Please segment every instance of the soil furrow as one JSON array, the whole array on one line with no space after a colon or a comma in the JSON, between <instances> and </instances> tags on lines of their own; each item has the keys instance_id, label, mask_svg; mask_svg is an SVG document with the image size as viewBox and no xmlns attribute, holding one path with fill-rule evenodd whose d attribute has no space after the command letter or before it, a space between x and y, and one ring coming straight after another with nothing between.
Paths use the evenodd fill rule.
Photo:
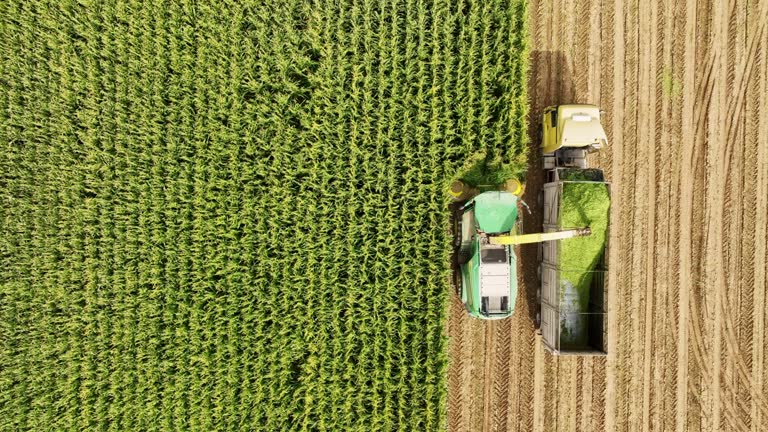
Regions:
<instances>
[{"instance_id":1,"label":"soil furrow","mask_svg":"<svg viewBox=\"0 0 768 432\"><path fill-rule=\"evenodd\" d=\"M495 323L494 334L495 351L494 362L492 369L493 392L492 397L492 411L491 416L492 426L491 430L506 430L507 419L507 415L509 403L508 399L510 383L509 375L510 367L509 363L512 356L510 336L512 332L511 323L503 321Z\"/></svg>"},{"instance_id":2,"label":"soil furrow","mask_svg":"<svg viewBox=\"0 0 768 432\"><path fill-rule=\"evenodd\" d=\"M521 397L517 389L521 391L527 387L521 380L520 359L521 355L520 351L527 349L521 343L522 337L520 332L516 331L516 327L513 322L505 331L510 333L508 343L511 343L510 357L507 363L506 368L508 387L499 390L504 392L507 405L504 409L505 417L498 417L499 430L504 430L511 431L518 430L514 420L519 419L520 411L519 403L521 399L527 399L527 397Z\"/></svg>"},{"instance_id":3,"label":"soil furrow","mask_svg":"<svg viewBox=\"0 0 768 432\"><path fill-rule=\"evenodd\" d=\"M633 373L631 365L642 370L643 360L643 339L644 283L645 239L649 235L646 216L648 208L644 192L650 166L641 162L648 158L646 114L647 100L643 82L648 64L647 47L643 40L647 33L648 13L640 10L640 5L648 2L632 0L628 4L626 20L628 24L625 61L627 65L626 82L624 131L629 151L622 162L621 189L624 201L630 205L622 207L624 213L622 230L629 235L620 247L624 250L622 268L627 270L622 285L627 291L621 297L622 302L628 306L628 313L622 317L622 321L629 324L630 333L621 338L629 343L628 347L617 353L622 360L621 372L624 376L621 382L626 383L619 397L623 403L619 407L617 425L618 429L640 430L642 417L643 374Z\"/></svg>"},{"instance_id":4,"label":"soil furrow","mask_svg":"<svg viewBox=\"0 0 768 432\"><path fill-rule=\"evenodd\" d=\"M731 363L727 378L736 391L731 394L727 403L735 407L747 407L751 405L750 386L741 384L734 367L736 362L744 363L747 370L751 369L751 358L745 354L752 351L752 339L751 324L753 320L752 299L753 295L754 273L753 256L754 240L743 235L747 226L754 225L754 214L750 213L755 209L754 182L755 177L745 174L754 171L754 159L748 156L752 150L748 140L747 124L753 120L749 118L753 108L754 97L745 94L743 114L740 119L738 138L743 144L738 147L730 172L735 172L730 196L733 198L728 207L732 220L727 238L734 256L729 263L727 275L729 279L728 285L738 287L731 310L736 310L735 319L739 357L729 357ZM749 22L747 11L749 6L749 0L739 0L736 10L737 14L731 23L732 31L735 35L733 48L736 52L735 71L746 70L744 66L748 58L748 30L754 28L754 22ZM751 429L752 423L751 415L744 415L745 422Z\"/></svg>"},{"instance_id":5,"label":"soil furrow","mask_svg":"<svg viewBox=\"0 0 768 432\"><path fill-rule=\"evenodd\" d=\"M622 201L622 192L612 194L611 218L613 222L609 242L612 246L609 251L610 272L608 280L609 301L608 306L609 313L608 350L611 354L607 359L606 384L606 429L612 431L617 429L619 387L624 384L619 381L618 374L620 370L619 358L622 354L619 350L628 346L625 338L619 338L619 324L625 324L620 313L626 308L621 308L621 294L618 289L624 287L623 283L618 283L619 275L626 273L621 263L623 251L619 246L625 237L620 229ZM603 39L610 43L607 47L612 54L612 77L607 74L606 79L612 83L610 90L613 105L605 107L611 112L607 117L612 122L606 126L612 140L611 149L610 179L621 179L624 143L622 129L624 120L625 48L625 33L624 4L623 0L614 0L612 4L613 9L612 22L613 37Z\"/></svg>"},{"instance_id":6,"label":"soil furrow","mask_svg":"<svg viewBox=\"0 0 768 432\"><path fill-rule=\"evenodd\" d=\"M576 404L580 403L578 397L577 374L577 368L578 358L573 357L559 359L561 370L561 375L565 379L561 381L561 384L557 392L562 396L558 403L563 406L564 416L560 418L559 429L565 431L575 430L576 424Z\"/></svg>"},{"instance_id":7,"label":"soil furrow","mask_svg":"<svg viewBox=\"0 0 768 432\"><path fill-rule=\"evenodd\" d=\"M725 284L723 268L721 261L725 246L723 240L723 211L718 202L713 202L709 193L706 200L708 225L706 258L707 266L707 297L713 297L714 317L711 330L705 333L709 338L712 351L712 373L708 391L711 392L711 417L710 430L718 430L723 426L721 417L722 403L721 385L722 381L722 345L723 339L722 334L723 320L722 307ZM710 106L710 125L709 134L707 182L713 191L718 191L721 199L725 200L728 194L723 181L724 170L722 169L723 157L717 158L718 151L726 152L727 144L725 140L727 135L726 116L723 108L727 106L727 86L719 85L714 88L713 102ZM728 10L730 5L724 1L715 5L713 29L713 51L718 54L713 75L716 81L728 82L729 74L728 61L730 56L725 54L728 50Z\"/></svg>"},{"instance_id":8,"label":"soil furrow","mask_svg":"<svg viewBox=\"0 0 768 432\"><path fill-rule=\"evenodd\" d=\"M482 323L484 332L483 381L483 417L482 430L485 432L490 432L492 425L491 411L492 403L492 391L494 377L492 376L494 355L494 335L493 329L496 322L486 322Z\"/></svg>"},{"instance_id":9,"label":"soil furrow","mask_svg":"<svg viewBox=\"0 0 768 432\"><path fill-rule=\"evenodd\" d=\"M538 432L545 431L545 402L546 390L544 362L546 353L544 351L540 336L537 335L534 341L534 386L533 403L532 430Z\"/></svg>"},{"instance_id":10,"label":"soil furrow","mask_svg":"<svg viewBox=\"0 0 768 432\"><path fill-rule=\"evenodd\" d=\"M678 204L682 193L682 145L678 140L683 134L684 115L682 94L687 56L685 56L686 40L686 15L687 5L683 2L676 2L673 9L674 19L669 31L665 33L665 39L672 45L670 58L665 56L665 65L671 65L668 75L664 77L664 88L672 100L671 115L667 116L670 120L670 137L672 152L672 163L670 168L669 197L670 214L669 225L669 247L670 259L666 261L665 276L670 292L666 299L667 305L665 314L667 335L666 339L670 347L665 361L664 374L666 386L664 395L665 405L665 413L662 430L672 430L676 427L678 414L678 379L681 374L679 360L681 356L681 347L687 352L687 345L678 344L678 334L685 331L687 324L680 318L682 289L680 281L682 275L680 240L678 229L681 224L681 208Z\"/></svg>"},{"instance_id":11,"label":"soil furrow","mask_svg":"<svg viewBox=\"0 0 768 432\"><path fill-rule=\"evenodd\" d=\"M449 366L448 377L448 382L449 388L457 390L464 389L463 384L463 379L466 374L464 360L464 341L463 322L465 319L464 308L460 301L454 297L451 302L451 311L448 324L449 326L448 332L451 336L450 343L450 354L452 361ZM448 396L448 415L449 429L454 431L467 430L466 418L466 411L469 406L469 401L464 391L451 391Z\"/></svg>"},{"instance_id":12,"label":"soil furrow","mask_svg":"<svg viewBox=\"0 0 768 432\"><path fill-rule=\"evenodd\" d=\"M658 331L654 331L653 374L653 386L650 402L653 408L649 426L651 430L663 431L672 427L667 421L667 413L674 410L673 385L669 382L674 379L672 366L677 357L674 348L674 336L670 331L671 326L670 322L674 312L670 310L675 285L670 282L674 255L672 244L674 221L673 197L677 194L672 174L680 168L676 167L678 146L672 144L671 137L676 118L674 108L677 99L672 56L673 29L674 23L674 3L664 4L664 9L657 15L657 28L661 28L661 36L657 41L657 65L655 69L655 93L660 96L656 102L657 111L656 118L660 126L657 130L656 160L661 162L661 168L657 174L658 215L655 228L658 234L657 258L654 270L659 281L655 284L655 320Z\"/></svg>"},{"instance_id":13,"label":"soil furrow","mask_svg":"<svg viewBox=\"0 0 768 432\"><path fill-rule=\"evenodd\" d=\"M688 373L688 353L689 293L693 285L690 270L692 266L692 237L689 228L692 224L694 157L694 139L683 140L683 163L681 168L680 221L680 269L678 319L678 332L677 349L678 355L677 374L676 421L676 432L686 432L687 422ZM684 63L683 82L689 84L683 87L682 125L681 136L693 137L695 131L693 122L695 99L695 88L690 84L694 82L695 72L696 20L696 0L686 0L686 7Z\"/></svg>"},{"instance_id":14,"label":"soil furrow","mask_svg":"<svg viewBox=\"0 0 768 432\"><path fill-rule=\"evenodd\" d=\"M594 413L594 407L592 403L593 399L593 390L595 382L594 378L595 362L594 358L586 358L581 361L581 369L577 374L577 379L580 379L581 385L581 390L578 396L580 403L580 408L577 412L578 416L578 430L586 431L592 429L592 421Z\"/></svg>"},{"instance_id":15,"label":"soil furrow","mask_svg":"<svg viewBox=\"0 0 768 432\"><path fill-rule=\"evenodd\" d=\"M640 414L642 421L642 431L650 431L650 420L652 412L651 401L651 364L653 347L652 340L654 328L654 316L655 260L659 252L656 246L656 201L658 173L657 169L655 130L656 132L656 114L655 87L657 43L656 39L658 10L653 3L640 2L640 36L641 54L638 60L640 64L639 91L639 111L647 113L655 113L651 115L646 114L638 125L639 129L638 147L646 147L647 151L648 168L646 191L647 208L645 221L646 231L645 281L644 310L642 369L642 410Z\"/></svg>"},{"instance_id":16,"label":"soil furrow","mask_svg":"<svg viewBox=\"0 0 768 432\"><path fill-rule=\"evenodd\" d=\"M601 65L602 55L601 43L602 17L601 0L590 0L589 3L585 3L588 10L589 20L589 38L587 42L588 72L586 96L588 101L602 106L601 93Z\"/></svg>"}]
</instances>

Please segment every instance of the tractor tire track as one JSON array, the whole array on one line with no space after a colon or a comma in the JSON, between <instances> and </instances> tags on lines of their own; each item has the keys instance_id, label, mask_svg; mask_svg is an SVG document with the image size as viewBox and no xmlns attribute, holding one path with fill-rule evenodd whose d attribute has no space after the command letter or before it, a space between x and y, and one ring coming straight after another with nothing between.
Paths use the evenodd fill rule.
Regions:
<instances>
[{"instance_id":1,"label":"tractor tire track","mask_svg":"<svg viewBox=\"0 0 768 432\"><path fill-rule=\"evenodd\" d=\"M590 430L592 427L592 421L594 406L592 405L593 397L594 373L594 358L586 358L581 361L581 366L576 376L580 380L581 386L581 391L579 392L578 399L580 401L581 409L577 411L577 420L578 428L574 427L575 430Z\"/></svg>"},{"instance_id":2,"label":"tractor tire track","mask_svg":"<svg viewBox=\"0 0 768 432\"><path fill-rule=\"evenodd\" d=\"M709 409L711 414L709 430L719 430L724 426L721 416L722 405L723 343L723 320L729 317L723 317L722 309L725 281L722 260L725 246L722 232L724 217L722 208L716 203L710 203L713 194L706 194L705 215L707 222L706 258L707 304L709 296L713 297L714 318L710 329L706 334L710 339L709 345L712 351L712 364L709 388L711 396ZM719 85L715 87L709 114L712 121L708 132L707 173L707 186L717 192L723 200L727 200L729 192L724 184L723 160L728 154L727 132L725 123L727 100L727 85ZM714 5L713 34L712 49L716 59L713 74L717 82L728 82L729 75L728 64L728 30L729 4L724 1Z\"/></svg>"},{"instance_id":3,"label":"tractor tire track","mask_svg":"<svg viewBox=\"0 0 768 432\"><path fill-rule=\"evenodd\" d=\"M727 273L729 286L739 287L730 310L735 310L736 330L739 356L730 358L730 372L726 377L736 389L728 398L727 403L733 406L746 408L744 416L745 423L752 429L752 420L747 407L751 406L752 398L750 394L751 385L740 385L737 374L733 372L739 363L743 363L747 370L751 369L751 357L745 354L752 351L752 339L751 324L754 320L752 305L754 293L754 265L750 251L754 251L754 239L744 235L744 224L754 224L755 216L752 212L755 208L754 183L755 176L746 174L754 171L754 158L749 157L750 149L748 138L747 126L750 121L749 114L753 109L754 98L745 95L743 113L739 120L739 131L736 138L744 144L739 145L732 164L729 168L730 172L738 171L737 180L731 191L732 203L728 208L731 215L731 227L726 235L735 257L729 261ZM749 0L738 0L736 13L730 24L735 37L733 48L736 52L735 61L735 72L743 70L750 57L747 50L739 50L739 47L747 47L749 43L748 30L755 29L755 22L750 22L747 12L749 5ZM750 76L746 81L752 81Z\"/></svg>"},{"instance_id":4,"label":"tractor tire track","mask_svg":"<svg viewBox=\"0 0 768 432\"><path fill-rule=\"evenodd\" d=\"M600 358L591 360L595 368L592 381L593 385L592 390L592 398L589 402L592 408L591 424L581 430L588 431L593 430L597 431L606 429L605 425L606 413L605 415L606 398L605 394L606 384L606 362L605 358Z\"/></svg>"},{"instance_id":5,"label":"tractor tire track","mask_svg":"<svg viewBox=\"0 0 768 432\"><path fill-rule=\"evenodd\" d=\"M685 48L697 62L687 63L691 60L686 56L686 73L691 66L690 73L696 78L695 64L704 65L699 83L695 88L696 94L690 112L694 122L690 127L690 135L682 135L693 137L693 146L690 150L690 171L683 173L684 185L691 187L682 193L684 197L691 196L690 207L681 207L681 212L687 219L681 225L681 236L690 233L689 251L682 253L683 258L687 258L687 262L681 266L681 276L687 279L688 286L681 285L681 307L691 308L690 318L682 321L681 328L686 328L686 332L690 331L693 338L697 341L703 336L697 325L705 317L690 306L690 300L696 301L703 284L702 263L706 238L704 230L694 230L694 221L704 220L706 188L705 182L707 145L706 136L708 115L714 84L714 76L713 72L715 61L714 51L709 48L709 28L708 24L709 12L701 5L692 3L696 17L702 17L703 23L696 20L698 25L691 30L696 38L696 44ZM678 415L677 430L685 430L690 425L701 425L703 404L709 403L708 388L698 388L709 376L708 370L690 366L686 351L685 374L685 379L678 379ZM704 392L700 398L703 403L688 403L697 392ZM686 37L690 37L687 26ZM687 278L687 274L691 274L691 279ZM683 296L687 304L683 304Z\"/></svg>"},{"instance_id":6,"label":"tractor tire track","mask_svg":"<svg viewBox=\"0 0 768 432\"><path fill-rule=\"evenodd\" d=\"M736 307L738 320L738 346L740 354L736 361L744 364L751 381L752 357L754 335L752 329L752 324L755 320L754 305L755 291L755 264L753 251L757 248L755 238L748 233L745 227L755 226L757 218L755 211L757 207L756 184L757 175L749 175L756 172L756 158L752 156L755 151L751 145L758 142L757 131L758 121L755 116L757 112L758 97L750 92L745 99L744 113L741 122L740 140L744 143L739 152L739 160L733 162L739 170L741 193L731 192L736 198L736 213L740 220L735 224L738 234L727 235L738 254L737 259L733 261L728 273L731 278L729 285L739 287L738 303ZM754 384L745 385L741 383L737 376L731 375L731 379L738 391L733 394L729 402L735 406L741 405L746 408L745 420L752 430L756 425L750 410L754 403L751 393ZM750 0L743 0L738 8L739 18L735 26L739 30L736 46L750 46L750 31L760 24L754 15L750 16L746 13L750 5ZM759 77L759 53L755 52L756 59L753 71L748 79L752 86L759 85L755 78ZM750 56L747 52L741 52L737 62L742 69ZM743 205L737 205L741 195Z\"/></svg>"},{"instance_id":7,"label":"tractor tire track","mask_svg":"<svg viewBox=\"0 0 768 432\"><path fill-rule=\"evenodd\" d=\"M544 409L545 405L546 387L544 365L546 354L540 336L536 335L534 342L534 383L532 427L530 430L538 432L544 431L546 414Z\"/></svg>"},{"instance_id":8,"label":"tractor tire track","mask_svg":"<svg viewBox=\"0 0 768 432\"><path fill-rule=\"evenodd\" d=\"M611 354L607 360L606 399L606 414L605 425L607 430L617 430L617 419L624 417L619 411L620 387L625 387L622 376L621 359L626 351L627 343L626 338L619 338L619 323L626 324L628 320L626 303L622 308L627 270L622 260L626 226L622 221L626 220L623 213L623 187L612 193L611 217L612 225L609 236L610 249L609 258L611 272L608 279L608 307L609 313L608 350ZM610 96L612 104L607 107L609 114L606 118L611 122L606 124L612 140L610 147L610 178L621 183L624 179L623 175L624 143L622 126L624 122L625 46L625 34L624 1L614 0L610 6L613 10L611 14L606 14L612 21L612 37L605 37L607 52L612 54L612 75L605 74L605 81L612 83L606 90Z\"/></svg>"},{"instance_id":9,"label":"tractor tire track","mask_svg":"<svg viewBox=\"0 0 768 432\"><path fill-rule=\"evenodd\" d=\"M681 316L682 288L680 280L682 276L680 237L677 228L681 226L681 208L678 200L683 196L682 187L683 144L677 142L677 137L683 136L684 111L683 106L683 78L686 72L686 39L687 5L683 2L676 2L671 12L666 16L675 16L664 36L665 45L672 45L669 49L670 54L665 54L664 65L671 65L668 75L663 77L663 86L662 91L666 91L672 100L670 114L664 117L670 119L669 136L672 152L670 170L670 179L667 185L667 191L669 198L669 217L668 240L670 257L665 262L665 281L670 293L666 297L666 306L664 315L666 332L666 343L669 347L664 363L664 379L665 385L664 401L665 411L661 430L672 430L676 427L678 414L677 396L679 376L681 372L679 365L681 341L678 337L680 331L684 333L687 325Z\"/></svg>"},{"instance_id":10,"label":"tractor tire track","mask_svg":"<svg viewBox=\"0 0 768 432\"><path fill-rule=\"evenodd\" d=\"M543 365L545 379L543 411L543 426L542 430L547 432L552 431L557 431L558 409L558 398L553 396L559 393L559 377L557 363L552 356L545 351L543 356L544 360Z\"/></svg>"},{"instance_id":11,"label":"tractor tire track","mask_svg":"<svg viewBox=\"0 0 768 432\"><path fill-rule=\"evenodd\" d=\"M613 0L613 10L609 21L613 30L608 32L606 38L608 53L612 53L613 74L605 77L611 85L606 90L610 96L612 104L607 107L610 132L612 141L610 154L611 160L610 173L614 183L619 182L613 189L611 208L611 217L612 223L609 241L611 245L609 256L611 273L608 278L608 311L608 350L611 354L608 358L606 382L606 414L605 425L607 430L617 430L617 417L622 418L618 412L620 387L624 386L620 361L622 350L628 345L619 336L619 323L625 324L628 322L626 312L627 306L622 297L626 280L626 270L621 259L623 253L622 246L626 237L622 221L623 195L621 191L623 187L622 164L624 157L624 143L622 126L624 122L624 100L625 60L624 56L625 36L624 4L622 0Z\"/></svg>"},{"instance_id":12,"label":"tractor tire track","mask_svg":"<svg viewBox=\"0 0 768 432\"><path fill-rule=\"evenodd\" d=\"M494 385L494 378L492 374L494 357L494 328L497 322L482 322L484 337L484 358L483 362L484 366L483 377L483 415L482 432L490 432L492 424L491 412L492 402L492 389Z\"/></svg>"},{"instance_id":13,"label":"tractor tire track","mask_svg":"<svg viewBox=\"0 0 768 432\"><path fill-rule=\"evenodd\" d=\"M493 382L493 390L489 404L491 408L491 414L490 419L491 425L488 430L496 431L506 429L507 414L509 405L508 398L510 382L509 376L510 370L510 358L512 357L511 346L511 319L506 321L493 322L493 334L494 354L492 368L492 376L488 378Z\"/></svg>"},{"instance_id":14,"label":"tractor tire track","mask_svg":"<svg viewBox=\"0 0 768 432\"><path fill-rule=\"evenodd\" d=\"M455 295L451 302L451 311L448 322L448 332L451 336L450 343L450 354L452 361L449 366L448 379L449 389L464 389L465 379L469 378L467 372L469 368L465 366L465 335L463 329L466 325L466 316L464 307ZM463 391L450 391L448 397L448 419L449 429L456 431L468 429L467 421L469 417L469 410L470 406L467 393Z\"/></svg>"},{"instance_id":15,"label":"tractor tire track","mask_svg":"<svg viewBox=\"0 0 768 432\"><path fill-rule=\"evenodd\" d=\"M649 20L641 20L640 30L641 46L639 61L640 66L639 83L640 90L639 99L639 111L647 113L638 126L638 146L649 149L647 156L647 196L644 200L648 203L645 222L646 239L644 315L643 336L642 410L640 414L642 425L642 430L646 432L650 430L651 406L651 356L654 347L652 343L654 319L654 298L656 257L659 253L656 243L656 216L657 184L659 175L656 156L656 121L655 78L657 41L656 41L658 13L655 4L640 2L639 13L641 17L649 16Z\"/></svg>"},{"instance_id":16,"label":"tractor tire track","mask_svg":"<svg viewBox=\"0 0 768 432\"><path fill-rule=\"evenodd\" d=\"M655 160L661 162L656 181L658 215L654 224L658 235L656 248L658 252L654 270L655 277L655 321L657 330L653 332L653 371L652 381L653 385L648 404L653 408L646 425L651 430L670 430L673 426L668 417L668 412L674 412L674 381L673 366L676 361L676 352L674 348L674 327L673 288L672 275L676 273L674 267L677 253L673 250L676 244L674 232L677 219L673 199L677 194L676 187L679 181L674 175L679 172L679 147L672 139L677 118L675 107L679 108L675 78L677 64L673 62L673 38L675 22L675 4L670 2L664 5L664 9L657 16L657 28L661 29L661 36L656 42L655 92L661 99L656 104L656 120L660 125L656 133Z\"/></svg>"},{"instance_id":17,"label":"tractor tire track","mask_svg":"<svg viewBox=\"0 0 768 432\"><path fill-rule=\"evenodd\" d=\"M472 362L473 365L471 378L472 398L470 402L473 406L470 411L470 430L477 431L485 431L486 422L487 390L486 380L489 375L489 371L487 371L487 362L491 348L488 342L488 330L485 329L490 323L470 318L469 320L472 330L472 339L473 343L472 354L473 357Z\"/></svg>"},{"instance_id":18,"label":"tractor tire track","mask_svg":"<svg viewBox=\"0 0 768 432\"><path fill-rule=\"evenodd\" d=\"M529 403L532 399L531 397L534 384L528 380L522 379L525 372L520 368L521 363L530 364L534 362L524 362L521 358L528 349L529 344L524 341L525 332L516 330L516 323L512 322L511 328L506 328L505 331L511 333L510 340L510 358L506 367L508 387L498 389L503 392L508 406L501 408L497 424L504 425L497 430L505 430L512 431L520 430L520 426L521 416L530 411L527 407L520 405ZM533 372L528 369L528 373Z\"/></svg>"},{"instance_id":19,"label":"tractor tire track","mask_svg":"<svg viewBox=\"0 0 768 432\"><path fill-rule=\"evenodd\" d=\"M621 178L623 200L630 205L622 207L624 214L622 230L632 234L622 246L628 247L628 253L622 254L622 268L627 270L626 281L621 285L629 290L620 299L629 306L629 313L624 322L628 324L631 333L621 338L629 344L622 350L627 354L618 353L623 360L621 368L624 379L623 392L618 395L622 403L617 413L617 427L621 429L640 430L643 387L642 374L633 373L633 367L642 369L643 359L643 327L644 321L641 313L644 303L642 277L634 277L644 273L645 249L644 241L649 232L645 225L648 208L645 195L641 192L646 188L645 180L647 176L648 165L638 163L647 159L647 140L643 135L647 130L644 124L646 114L641 107L646 90L643 86L641 68L644 69L648 62L642 38L647 32L648 13L641 14L640 5L647 2L633 0L628 2L626 21L632 27L627 32L626 52L625 61L627 65L625 83L628 90L624 98L626 115L623 127L624 137L631 137L632 146L622 162L623 174Z\"/></svg>"}]
</instances>

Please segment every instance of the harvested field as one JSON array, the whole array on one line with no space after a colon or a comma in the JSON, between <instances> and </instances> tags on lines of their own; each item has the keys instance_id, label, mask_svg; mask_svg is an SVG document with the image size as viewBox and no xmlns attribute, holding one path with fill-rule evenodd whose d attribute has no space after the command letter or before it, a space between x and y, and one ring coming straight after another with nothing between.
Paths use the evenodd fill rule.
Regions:
<instances>
[{"instance_id":1,"label":"harvested field","mask_svg":"<svg viewBox=\"0 0 768 432\"><path fill-rule=\"evenodd\" d=\"M487 324L468 318L455 298L448 325L452 342L449 372L449 399L463 402L462 410L449 409L449 423L454 431L762 431L768 423L768 366L766 362L766 236L768 229L768 134L768 100L768 1L739 1L724 2L687 0L678 2L533 0L529 6L532 43L530 94L531 138L541 110L547 105L572 102L596 103L607 112L603 120L611 143L590 162L604 169L613 186L612 221L608 302L610 332L607 358L556 358L543 350L534 330L536 279L534 245L522 249L521 287L514 318ZM533 167L528 179L527 201L533 204L543 179L534 142L530 155ZM533 207L534 217L527 218L527 230L540 229L541 210Z\"/></svg>"}]
</instances>

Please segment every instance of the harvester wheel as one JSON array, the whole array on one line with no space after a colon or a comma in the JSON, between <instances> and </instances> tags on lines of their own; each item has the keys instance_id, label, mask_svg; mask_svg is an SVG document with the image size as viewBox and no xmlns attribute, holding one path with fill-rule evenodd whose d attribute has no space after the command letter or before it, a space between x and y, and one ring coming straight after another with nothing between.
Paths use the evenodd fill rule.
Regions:
<instances>
[{"instance_id":1,"label":"harvester wheel","mask_svg":"<svg viewBox=\"0 0 768 432\"><path fill-rule=\"evenodd\" d=\"M471 257L470 256L469 251L463 250L465 251L459 250L458 255L458 263L459 265L463 265L467 263Z\"/></svg>"},{"instance_id":2,"label":"harvester wheel","mask_svg":"<svg viewBox=\"0 0 768 432\"><path fill-rule=\"evenodd\" d=\"M542 278L542 266L540 263L537 268L537 278L539 283L541 282Z\"/></svg>"},{"instance_id":3,"label":"harvester wheel","mask_svg":"<svg viewBox=\"0 0 768 432\"><path fill-rule=\"evenodd\" d=\"M524 184L517 179L508 179L504 184L503 189L519 197L521 197L524 191Z\"/></svg>"},{"instance_id":4,"label":"harvester wheel","mask_svg":"<svg viewBox=\"0 0 768 432\"><path fill-rule=\"evenodd\" d=\"M458 295L460 299L461 297L462 284L461 275L461 271L457 269L454 276L454 288L456 295Z\"/></svg>"},{"instance_id":5,"label":"harvester wheel","mask_svg":"<svg viewBox=\"0 0 768 432\"><path fill-rule=\"evenodd\" d=\"M462 231L462 227L460 219L456 215L457 221L454 226L455 228L453 239L453 243L454 247L458 248L460 247L462 242L461 235Z\"/></svg>"},{"instance_id":6,"label":"harvester wheel","mask_svg":"<svg viewBox=\"0 0 768 432\"><path fill-rule=\"evenodd\" d=\"M463 182L459 180L455 180L451 185L448 192L449 195L454 202L462 201L465 197L467 188Z\"/></svg>"},{"instance_id":7,"label":"harvester wheel","mask_svg":"<svg viewBox=\"0 0 768 432\"><path fill-rule=\"evenodd\" d=\"M540 312L536 312L535 319L535 325L537 329L541 327L541 316Z\"/></svg>"}]
</instances>

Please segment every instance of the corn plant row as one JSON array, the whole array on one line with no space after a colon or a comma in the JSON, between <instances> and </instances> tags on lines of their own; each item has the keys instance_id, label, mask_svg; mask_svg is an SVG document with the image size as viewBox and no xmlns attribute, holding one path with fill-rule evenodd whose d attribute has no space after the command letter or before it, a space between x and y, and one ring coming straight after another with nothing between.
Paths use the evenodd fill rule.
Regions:
<instances>
[{"instance_id":1,"label":"corn plant row","mask_svg":"<svg viewBox=\"0 0 768 432\"><path fill-rule=\"evenodd\" d=\"M526 147L526 4L521 0L466 2L399 0L202 2L30 0L0 2L0 333L0 430L31 430L439 430L445 428L447 342L444 332L450 275L446 188L466 159L482 150L517 161Z\"/></svg>"}]
</instances>

